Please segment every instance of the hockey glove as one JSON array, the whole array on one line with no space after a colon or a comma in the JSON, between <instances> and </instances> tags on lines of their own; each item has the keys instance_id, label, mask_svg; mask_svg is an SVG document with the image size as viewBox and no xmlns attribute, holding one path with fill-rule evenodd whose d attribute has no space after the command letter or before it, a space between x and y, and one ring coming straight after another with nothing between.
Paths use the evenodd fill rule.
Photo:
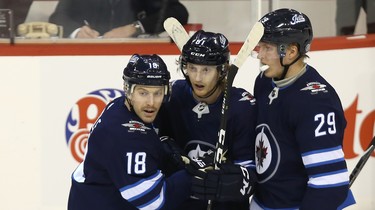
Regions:
<instances>
[{"instance_id":1,"label":"hockey glove","mask_svg":"<svg viewBox=\"0 0 375 210\"><path fill-rule=\"evenodd\" d=\"M186 169L191 175L198 176L205 176L206 171L209 170L213 170L214 166L213 162L214 158L214 154L212 153L208 153L202 157L194 158L189 158L184 160Z\"/></svg>"},{"instance_id":2,"label":"hockey glove","mask_svg":"<svg viewBox=\"0 0 375 210\"><path fill-rule=\"evenodd\" d=\"M211 170L200 176L193 177L192 182L192 188L193 196L199 199L204 200L211 200L224 202L225 201L240 201L249 197L253 193L253 189L255 184L257 180L254 172L245 168L241 166L230 163L226 163L221 165L219 170Z\"/></svg>"},{"instance_id":3,"label":"hockey glove","mask_svg":"<svg viewBox=\"0 0 375 210\"><path fill-rule=\"evenodd\" d=\"M168 167L172 168L171 167L175 169L173 170L179 170L185 168L185 164L184 160L186 157L183 151L175 141L174 139L167 136L163 136L159 138L162 143L164 152L166 153L168 160L167 160L171 166Z\"/></svg>"}]
</instances>

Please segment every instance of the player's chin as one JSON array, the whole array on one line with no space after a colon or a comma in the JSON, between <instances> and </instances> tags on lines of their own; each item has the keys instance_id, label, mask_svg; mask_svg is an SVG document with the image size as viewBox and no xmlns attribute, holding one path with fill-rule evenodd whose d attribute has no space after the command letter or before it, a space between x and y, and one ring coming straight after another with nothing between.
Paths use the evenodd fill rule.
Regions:
<instances>
[{"instance_id":1,"label":"player's chin","mask_svg":"<svg viewBox=\"0 0 375 210\"><path fill-rule=\"evenodd\" d=\"M152 116L142 116L141 118L143 122L147 123L151 123L155 120L155 116L150 117Z\"/></svg>"},{"instance_id":2,"label":"player's chin","mask_svg":"<svg viewBox=\"0 0 375 210\"><path fill-rule=\"evenodd\" d=\"M199 97L203 97L206 96L207 92L208 93L205 88L201 88L199 89L194 89L194 94Z\"/></svg>"},{"instance_id":3,"label":"player's chin","mask_svg":"<svg viewBox=\"0 0 375 210\"><path fill-rule=\"evenodd\" d=\"M151 123L155 120L157 112L157 111L150 112L148 111L143 111L142 117L141 117L143 121L147 123Z\"/></svg>"},{"instance_id":4,"label":"player's chin","mask_svg":"<svg viewBox=\"0 0 375 210\"><path fill-rule=\"evenodd\" d=\"M271 68L267 68L269 69L264 70L264 76L268 77L269 78L273 78L277 76L277 75Z\"/></svg>"}]
</instances>

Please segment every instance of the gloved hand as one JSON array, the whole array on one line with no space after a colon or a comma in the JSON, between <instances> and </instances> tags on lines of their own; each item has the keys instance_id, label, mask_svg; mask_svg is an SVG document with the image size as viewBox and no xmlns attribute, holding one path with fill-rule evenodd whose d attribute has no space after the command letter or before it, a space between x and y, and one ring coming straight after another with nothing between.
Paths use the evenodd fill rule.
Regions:
<instances>
[{"instance_id":1,"label":"gloved hand","mask_svg":"<svg viewBox=\"0 0 375 210\"><path fill-rule=\"evenodd\" d=\"M179 170L185 168L190 174L195 175L202 175L205 169L213 169L213 162L214 156L213 152L208 152L205 156L197 158L189 158L185 153L175 141L174 139L167 136L161 136L160 139L163 145L163 149L167 155L169 164L167 164L168 169L169 173L171 171Z\"/></svg>"},{"instance_id":2,"label":"gloved hand","mask_svg":"<svg viewBox=\"0 0 375 210\"><path fill-rule=\"evenodd\" d=\"M202 200L225 201L239 201L247 198L253 193L253 189L257 180L255 172L254 172L243 167L232 163L225 163L220 165L218 170L207 170L199 175L194 176L192 180L192 195L197 198Z\"/></svg>"},{"instance_id":3,"label":"gloved hand","mask_svg":"<svg viewBox=\"0 0 375 210\"><path fill-rule=\"evenodd\" d=\"M204 176L207 170L213 170L214 166L213 162L214 160L214 154L212 151L211 153L207 153L202 157L194 158L184 157L185 167L187 171L191 174L195 176Z\"/></svg>"},{"instance_id":4,"label":"gloved hand","mask_svg":"<svg viewBox=\"0 0 375 210\"><path fill-rule=\"evenodd\" d=\"M164 152L166 153L168 160L172 166L168 166L174 168L173 170L177 170L185 168L185 162L183 161L186 157L184 154L184 152L180 147L175 141L174 139L167 136L163 136L159 138L162 143Z\"/></svg>"}]
</instances>

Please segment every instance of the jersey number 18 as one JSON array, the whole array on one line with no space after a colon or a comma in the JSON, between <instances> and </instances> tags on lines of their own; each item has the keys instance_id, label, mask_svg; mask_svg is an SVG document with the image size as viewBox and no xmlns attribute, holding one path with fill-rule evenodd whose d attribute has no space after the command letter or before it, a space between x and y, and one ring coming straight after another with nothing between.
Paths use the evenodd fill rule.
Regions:
<instances>
[{"instance_id":1,"label":"jersey number 18","mask_svg":"<svg viewBox=\"0 0 375 210\"><path fill-rule=\"evenodd\" d=\"M126 152L127 160L127 173L130 174L141 174L145 173L146 169L146 163L145 165L146 157L146 153L144 152L138 152L134 154L133 152L128 152L127 154Z\"/></svg>"}]
</instances>

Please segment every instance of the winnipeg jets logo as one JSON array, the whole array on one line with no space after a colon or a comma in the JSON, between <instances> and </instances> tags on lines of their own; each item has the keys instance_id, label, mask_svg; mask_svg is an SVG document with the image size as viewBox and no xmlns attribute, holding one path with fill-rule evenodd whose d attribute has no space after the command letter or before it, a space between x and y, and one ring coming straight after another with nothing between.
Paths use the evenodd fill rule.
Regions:
<instances>
[{"instance_id":1,"label":"winnipeg jets logo","mask_svg":"<svg viewBox=\"0 0 375 210\"><path fill-rule=\"evenodd\" d=\"M146 130L150 130L152 129L146 126L142 123L138 121L134 121L132 120L127 123L122 124L122 126L129 128L128 132L136 132L134 131L146 132Z\"/></svg>"},{"instance_id":2,"label":"winnipeg jets logo","mask_svg":"<svg viewBox=\"0 0 375 210\"><path fill-rule=\"evenodd\" d=\"M272 132L267 124L261 124L256 127L257 134L255 142L256 164L256 170L259 175L259 183L263 183L270 179L274 176L278 169L280 162L281 155L279 145Z\"/></svg>"},{"instance_id":3,"label":"winnipeg jets logo","mask_svg":"<svg viewBox=\"0 0 375 210\"><path fill-rule=\"evenodd\" d=\"M269 149L266 145L265 147L265 143L263 139L262 138L259 142L259 143L256 147L256 155L258 163L258 167L263 167L263 163L264 159L266 159L268 153L268 149Z\"/></svg>"},{"instance_id":4,"label":"winnipeg jets logo","mask_svg":"<svg viewBox=\"0 0 375 210\"><path fill-rule=\"evenodd\" d=\"M304 19L303 15L299 14L300 15L296 14L292 17L292 21L290 22L293 26L294 25L301 22L305 22L305 17Z\"/></svg>"},{"instance_id":5,"label":"winnipeg jets logo","mask_svg":"<svg viewBox=\"0 0 375 210\"><path fill-rule=\"evenodd\" d=\"M272 159L267 155L272 156L272 154L270 150L270 147L269 142L267 137L264 133L264 127L261 132L261 133L258 134L256 140L256 157L257 167L257 171L262 173L263 170L268 168L270 159Z\"/></svg>"},{"instance_id":6,"label":"winnipeg jets logo","mask_svg":"<svg viewBox=\"0 0 375 210\"><path fill-rule=\"evenodd\" d=\"M320 92L329 92L325 89L326 87L326 85L324 84L319 83L321 82L309 82L311 83L307 83L305 88L302 88L301 91L311 91L312 94L316 94Z\"/></svg>"},{"instance_id":7,"label":"winnipeg jets logo","mask_svg":"<svg viewBox=\"0 0 375 210\"><path fill-rule=\"evenodd\" d=\"M244 92L240 95L242 95L242 98L238 101L248 101L253 105L255 104L256 100L249 92Z\"/></svg>"},{"instance_id":8,"label":"winnipeg jets logo","mask_svg":"<svg viewBox=\"0 0 375 210\"><path fill-rule=\"evenodd\" d=\"M208 114L209 112L210 114L209 109L206 103L202 102L199 103L191 110L196 113L197 113L198 120L199 119L201 118L203 114Z\"/></svg>"}]
</instances>

